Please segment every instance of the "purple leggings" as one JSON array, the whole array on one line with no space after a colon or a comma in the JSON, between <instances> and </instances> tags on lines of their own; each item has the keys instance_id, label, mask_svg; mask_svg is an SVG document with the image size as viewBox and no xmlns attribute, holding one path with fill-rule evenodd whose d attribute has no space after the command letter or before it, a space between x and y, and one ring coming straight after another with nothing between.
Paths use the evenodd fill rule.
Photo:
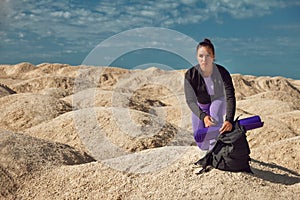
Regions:
<instances>
[{"instance_id":1,"label":"purple leggings","mask_svg":"<svg viewBox=\"0 0 300 200\"><path fill-rule=\"evenodd\" d=\"M213 118L214 118L218 125L218 127L222 125L224 121L224 117L226 113L226 104L224 96L223 98L217 99L212 102L209 104L202 104L198 103L198 106L205 112ZM199 119L200 118L193 113L192 114L192 124L194 135L198 132L197 131L205 127L203 121ZM215 138L211 138L213 139L205 139L201 142L196 142L199 148L203 150L207 150L211 149L216 141ZM209 132L206 136L210 138L213 136L209 136ZM216 128L214 127L209 127L208 129L212 128Z\"/></svg>"}]
</instances>

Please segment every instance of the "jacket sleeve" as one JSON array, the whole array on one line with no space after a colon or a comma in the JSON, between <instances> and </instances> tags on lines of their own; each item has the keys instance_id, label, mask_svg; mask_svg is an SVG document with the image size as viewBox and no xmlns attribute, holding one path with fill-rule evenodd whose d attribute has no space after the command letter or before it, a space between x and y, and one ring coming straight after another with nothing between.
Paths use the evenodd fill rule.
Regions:
<instances>
[{"instance_id":1,"label":"jacket sleeve","mask_svg":"<svg viewBox=\"0 0 300 200\"><path fill-rule=\"evenodd\" d=\"M192 85L193 81L192 79L191 70L189 70L185 73L184 88L185 96L187 104L191 110L195 115L199 117L202 121L207 114L201 109L200 108L197 103L197 97L194 89Z\"/></svg>"},{"instance_id":2,"label":"jacket sleeve","mask_svg":"<svg viewBox=\"0 0 300 200\"><path fill-rule=\"evenodd\" d=\"M232 123L233 123L236 110L236 104L235 91L230 73L225 69L224 68L222 75L224 84L226 100L226 115L225 120L229 121Z\"/></svg>"}]
</instances>

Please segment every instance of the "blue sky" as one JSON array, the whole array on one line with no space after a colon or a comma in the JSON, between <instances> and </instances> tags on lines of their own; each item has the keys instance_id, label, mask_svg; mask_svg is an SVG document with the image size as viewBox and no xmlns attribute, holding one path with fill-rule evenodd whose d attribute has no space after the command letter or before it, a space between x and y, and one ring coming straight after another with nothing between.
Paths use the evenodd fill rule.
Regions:
<instances>
[{"instance_id":1,"label":"blue sky","mask_svg":"<svg viewBox=\"0 0 300 200\"><path fill-rule=\"evenodd\" d=\"M140 1L136 0L126 1L84 1L74 0L58 1L42 0L38 1L30 0L1 0L0 5L0 64L15 64L21 62L29 62L36 64L47 62L52 63L65 63L73 65L80 65L92 50L102 42L115 35L133 29L147 27L160 27L176 31L185 35L198 42L206 37L210 38L215 45L216 51L216 62L222 64L232 73L236 73L256 75L283 76L300 80L300 0L294 0L180 0L176 1L166 0ZM145 49L129 52L116 60L113 64L127 68L133 68L137 65L142 65L148 63L160 63L174 69L191 67L176 55L156 49ZM131 41L127 41L125 37L123 43L129 46ZM193 53L195 46L191 46L187 50ZM172 45L183 44L174 40Z\"/></svg>"}]
</instances>

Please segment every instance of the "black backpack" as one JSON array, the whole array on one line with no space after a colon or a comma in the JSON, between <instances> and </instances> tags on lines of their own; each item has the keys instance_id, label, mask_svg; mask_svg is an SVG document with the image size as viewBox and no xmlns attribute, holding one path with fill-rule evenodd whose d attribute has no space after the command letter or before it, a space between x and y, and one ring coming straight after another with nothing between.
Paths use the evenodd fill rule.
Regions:
<instances>
[{"instance_id":1,"label":"black backpack","mask_svg":"<svg viewBox=\"0 0 300 200\"><path fill-rule=\"evenodd\" d=\"M239 124L238 120L235 119L233 129L232 131L221 134L217 137L217 140L215 145L205 156L195 163L197 165L201 165L202 169L196 174L200 174L209 170L210 166L214 168L227 171L238 172L247 172L252 173L249 163L251 159L249 155L250 154L250 150L248 142L246 138L246 129Z\"/></svg>"}]
</instances>

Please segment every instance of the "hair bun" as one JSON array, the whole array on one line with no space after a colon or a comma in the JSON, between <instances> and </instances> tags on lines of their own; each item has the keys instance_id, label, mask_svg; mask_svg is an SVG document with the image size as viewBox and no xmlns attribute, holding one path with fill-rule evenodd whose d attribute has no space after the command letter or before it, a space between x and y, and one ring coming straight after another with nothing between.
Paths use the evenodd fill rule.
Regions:
<instances>
[{"instance_id":1,"label":"hair bun","mask_svg":"<svg viewBox=\"0 0 300 200\"><path fill-rule=\"evenodd\" d=\"M210 44L212 44L210 40L206 38L205 38L203 42Z\"/></svg>"}]
</instances>

